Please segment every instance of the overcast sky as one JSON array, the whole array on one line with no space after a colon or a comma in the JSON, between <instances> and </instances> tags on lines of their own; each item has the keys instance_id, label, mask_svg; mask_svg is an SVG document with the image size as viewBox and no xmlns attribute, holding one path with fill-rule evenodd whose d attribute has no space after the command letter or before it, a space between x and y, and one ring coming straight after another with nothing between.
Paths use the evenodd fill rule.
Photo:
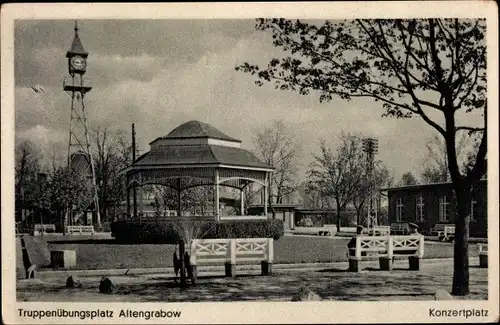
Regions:
<instances>
[{"instance_id":1,"label":"overcast sky","mask_svg":"<svg viewBox=\"0 0 500 325\"><path fill-rule=\"evenodd\" d=\"M303 150L301 161L304 169L311 160L311 153L318 149L320 139L325 139L334 147L341 131L359 132L379 139L379 158L396 173L397 180L406 170L418 174L421 169L425 143L430 137L432 129L418 117L406 121L380 117L384 111L380 104L369 100L353 100L349 102L337 99L321 104L315 95L303 96L293 93L274 90L271 85L255 86L253 78L233 68L243 62L262 64L283 53L271 45L271 34L255 30L253 20L80 20L79 35L86 50L89 54L86 77L92 79L93 90L85 98L91 126L109 125L116 129L123 129L130 133L131 123L135 123L140 152L149 151L149 142L168 133L179 124L195 119L209 123L229 135L242 140L242 147L253 149L252 137L255 131L279 118L295 130L302 143ZM68 75L66 53L72 43L74 22L68 20L16 21L15 30L15 96L16 139L29 138L47 151L53 142L63 148L67 145L70 108L70 98L62 89L62 79ZM30 87L40 84L46 91L37 95Z\"/></svg>"}]
</instances>

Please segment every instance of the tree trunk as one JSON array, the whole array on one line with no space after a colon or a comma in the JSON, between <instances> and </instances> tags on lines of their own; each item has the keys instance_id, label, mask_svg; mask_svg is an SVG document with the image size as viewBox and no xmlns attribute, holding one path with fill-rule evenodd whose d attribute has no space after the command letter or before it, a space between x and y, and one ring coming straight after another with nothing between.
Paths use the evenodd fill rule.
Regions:
<instances>
[{"instance_id":1,"label":"tree trunk","mask_svg":"<svg viewBox=\"0 0 500 325\"><path fill-rule=\"evenodd\" d=\"M469 190L470 184L458 183L460 184L454 184L455 193L457 201L456 204L457 211L455 219L455 232L454 255L454 266L452 290L452 295L461 296L466 296L469 292L469 268L468 249L469 231L468 222L469 224L467 207L470 200L470 194Z\"/></svg>"},{"instance_id":2,"label":"tree trunk","mask_svg":"<svg viewBox=\"0 0 500 325\"><path fill-rule=\"evenodd\" d=\"M337 232L340 232L341 223L340 220L340 205L337 201L337 207L336 211L337 217L337 222L336 229L337 227Z\"/></svg>"}]
</instances>

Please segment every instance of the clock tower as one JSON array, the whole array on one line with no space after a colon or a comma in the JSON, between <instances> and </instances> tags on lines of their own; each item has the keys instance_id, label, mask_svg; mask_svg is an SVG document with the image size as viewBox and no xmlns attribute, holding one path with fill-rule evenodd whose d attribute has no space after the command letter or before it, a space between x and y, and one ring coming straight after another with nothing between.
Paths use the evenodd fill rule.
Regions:
<instances>
[{"instance_id":1,"label":"clock tower","mask_svg":"<svg viewBox=\"0 0 500 325\"><path fill-rule=\"evenodd\" d=\"M89 78L83 78L87 70L87 60L89 53L85 51L79 36L77 22L75 22L73 41L70 49L66 54L69 76L64 78L63 87L64 91L71 97L70 112L69 134L67 164L68 171L79 174L86 182L92 197L84 198L83 205L73 206L73 202L67 202L64 223L64 232L67 233L68 226L79 225L93 226L95 220L98 227L101 224L99 206L98 192L95 169L90 146L89 133L89 126L85 104L85 98L88 92L92 89Z\"/></svg>"}]
</instances>

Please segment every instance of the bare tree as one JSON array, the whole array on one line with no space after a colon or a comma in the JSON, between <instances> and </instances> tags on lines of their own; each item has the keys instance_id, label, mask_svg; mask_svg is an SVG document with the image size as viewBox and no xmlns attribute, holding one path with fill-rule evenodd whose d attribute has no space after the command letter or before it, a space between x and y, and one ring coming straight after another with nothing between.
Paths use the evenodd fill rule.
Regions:
<instances>
[{"instance_id":1,"label":"bare tree","mask_svg":"<svg viewBox=\"0 0 500 325\"><path fill-rule=\"evenodd\" d=\"M446 144L444 140L436 134L426 142L427 152L424 163L424 169L421 175L422 181L425 183L447 182L451 179L449 171ZM468 142L470 140L467 134L461 133L457 135L456 146L456 153L459 164L463 164Z\"/></svg>"},{"instance_id":2,"label":"bare tree","mask_svg":"<svg viewBox=\"0 0 500 325\"><path fill-rule=\"evenodd\" d=\"M405 186L418 185L419 183L415 176L414 176L412 172L407 172L403 174L399 183L400 186Z\"/></svg>"},{"instance_id":3,"label":"bare tree","mask_svg":"<svg viewBox=\"0 0 500 325\"><path fill-rule=\"evenodd\" d=\"M108 209L115 207L121 203L125 193L125 188L123 178L119 173L130 161L130 157L127 150L129 147L124 131L113 131L105 127L97 127L93 133L93 139L95 143L93 156L95 163L96 179L98 188L100 208L103 220L107 218Z\"/></svg>"},{"instance_id":4,"label":"bare tree","mask_svg":"<svg viewBox=\"0 0 500 325\"><path fill-rule=\"evenodd\" d=\"M275 212L272 206L274 202L278 204L283 203L283 199L288 198L297 188L299 184L296 180L297 158L299 147L291 129L286 126L283 121L278 120L273 122L271 126L265 128L256 133L254 141L258 155L265 163L275 168L275 170L269 177L268 181L269 185L268 198L269 207L272 212L274 218Z\"/></svg>"},{"instance_id":5,"label":"bare tree","mask_svg":"<svg viewBox=\"0 0 500 325\"><path fill-rule=\"evenodd\" d=\"M41 171L41 163L43 156L39 149L29 140L22 140L15 148L15 167L16 211L20 208L22 221L25 219L25 209L29 208L33 202L39 201L37 198L39 193L36 181L37 174Z\"/></svg>"},{"instance_id":6,"label":"bare tree","mask_svg":"<svg viewBox=\"0 0 500 325\"><path fill-rule=\"evenodd\" d=\"M279 47L291 55L281 58L273 58L265 69L246 63L235 68L258 77L256 83L273 82L277 89L297 91L305 95L313 91L319 94L320 101L329 101L335 96L346 100L365 97L381 103L385 110L385 116L400 118L418 117L439 133L445 141L449 170L457 202L456 233L454 251L454 266L452 294L463 296L469 293L468 242L468 203L470 199L470 187L485 174L487 145L486 43L485 39L486 19L368 19L334 22L327 21L320 25L274 18L257 20L256 29L272 33L274 46ZM474 165L463 173L457 159L457 136L461 131L480 135L479 144L474 152ZM457 113L480 112L484 121L479 124L470 123L470 119L461 122ZM444 123L434 119L430 112L438 112L444 119Z\"/></svg>"},{"instance_id":7,"label":"bare tree","mask_svg":"<svg viewBox=\"0 0 500 325\"><path fill-rule=\"evenodd\" d=\"M361 138L354 135L341 133L339 148L335 152L326 146L325 142L321 141L321 150L320 154L314 156L314 160L311 164L308 174L310 181L310 188L319 192L322 196L331 198L336 203L337 223L337 231L340 231L340 214L344 211L348 204L353 201L363 179L363 155L361 147Z\"/></svg>"}]
</instances>

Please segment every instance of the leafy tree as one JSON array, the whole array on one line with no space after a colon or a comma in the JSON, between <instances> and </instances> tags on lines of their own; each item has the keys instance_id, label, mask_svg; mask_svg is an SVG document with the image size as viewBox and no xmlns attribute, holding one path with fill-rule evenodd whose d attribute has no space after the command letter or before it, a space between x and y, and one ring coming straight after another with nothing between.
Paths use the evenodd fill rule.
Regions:
<instances>
[{"instance_id":1,"label":"leafy tree","mask_svg":"<svg viewBox=\"0 0 500 325\"><path fill-rule=\"evenodd\" d=\"M353 200L363 180L364 162L361 146L361 139L355 135L341 133L339 148L335 152L326 146L324 141L321 142L321 150L320 154L314 156L314 160L311 164L308 174L310 189L318 191L323 196L331 198L336 203L337 223L337 231L340 231L340 215Z\"/></svg>"},{"instance_id":2,"label":"leafy tree","mask_svg":"<svg viewBox=\"0 0 500 325\"><path fill-rule=\"evenodd\" d=\"M277 89L295 91L305 95L313 91L319 95L320 101L330 101L334 96L347 100L355 98L369 98L381 103L385 110L384 116L403 118L419 117L445 140L450 177L458 203L455 221L456 233L454 248L454 267L452 289L452 295L465 295L469 292L467 203L470 199L470 186L484 175L486 167L487 138L486 49L485 34L486 24L484 19L420 19L360 20L331 22L327 21L320 25L282 19L257 19L256 29L272 33L274 45L290 54L282 58L273 58L264 70L255 65L245 63L235 68L257 77L257 85L272 81ZM472 155L473 164L462 172L457 159L456 143L457 135L462 132L469 132L479 137L477 149ZM459 121L459 114L482 114L483 125L466 125ZM432 118L435 112L439 114L443 122Z\"/></svg>"},{"instance_id":3,"label":"leafy tree","mask_svg":"<svg viewBox=\"0 0 500 325\"><path fill-rule=\"evenodd\" d=\"M76 171L61 167L56 170L52 176L50 183L50 187L49 191L51 196L51 209L56 212L60 212L65 213L68 206L74 214L86 209L93 196L92 185L87 177ZM67 220L63 223L67 225ZM65 214L65 218L69 217Z\"/></svg>"}]
</instances>

